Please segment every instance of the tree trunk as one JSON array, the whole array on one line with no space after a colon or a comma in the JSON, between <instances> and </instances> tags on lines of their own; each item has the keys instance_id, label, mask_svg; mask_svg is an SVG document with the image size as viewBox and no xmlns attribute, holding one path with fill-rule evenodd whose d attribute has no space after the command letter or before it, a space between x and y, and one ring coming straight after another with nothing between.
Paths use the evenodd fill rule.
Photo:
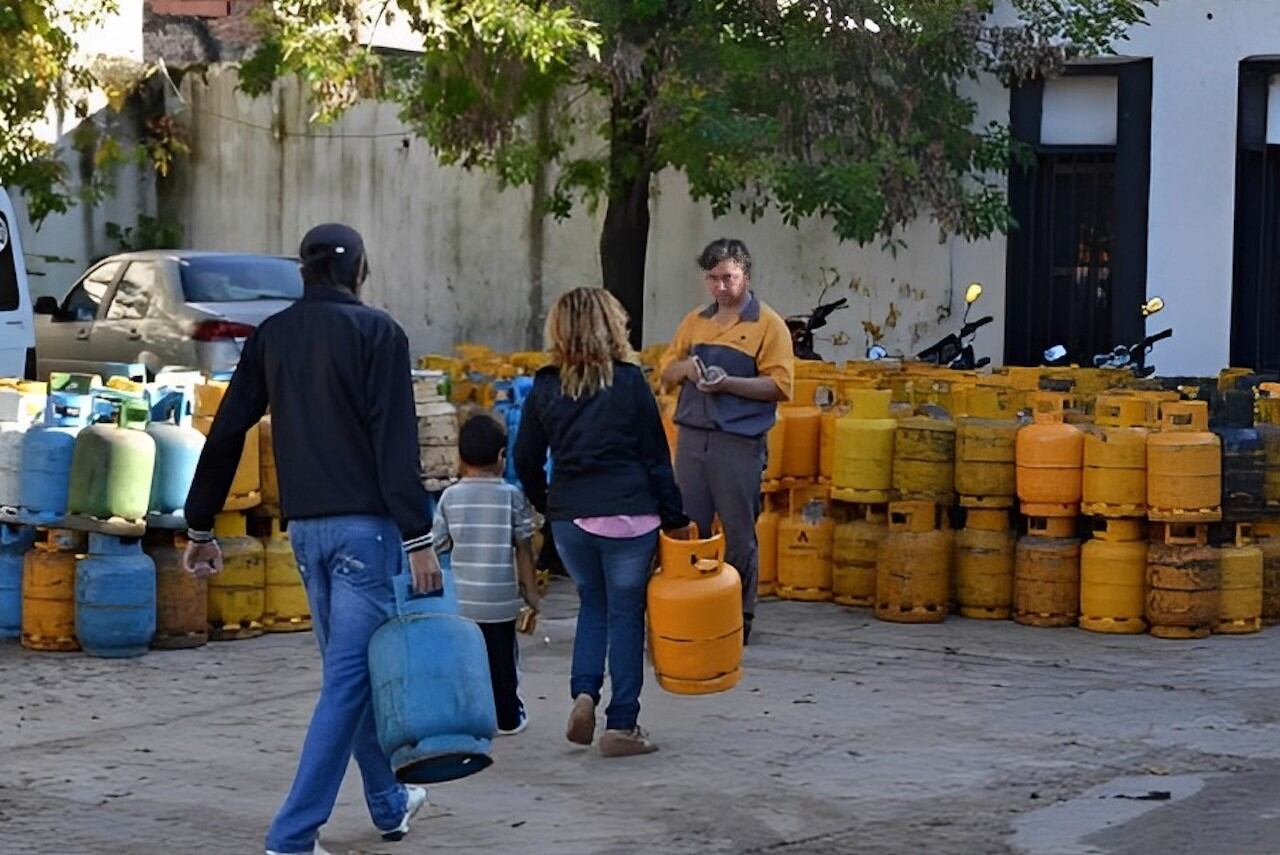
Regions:
<instances>
[{"instance_id":1,"label":"tree trunk","mask_svg":"<svg viewBox=\"0 0 1280 855\"><path fill-rule=\"evenodd\" d=\"M610 160L607 210L600 240L603 286L618 298L630 316L630 335L632 346L638 349L642 344L646 254L650 222L649 202L653 163L648 131L649 105L644 94L648 87L640 86L614 95L611 106Z\"/></svg>"}]
</instances>

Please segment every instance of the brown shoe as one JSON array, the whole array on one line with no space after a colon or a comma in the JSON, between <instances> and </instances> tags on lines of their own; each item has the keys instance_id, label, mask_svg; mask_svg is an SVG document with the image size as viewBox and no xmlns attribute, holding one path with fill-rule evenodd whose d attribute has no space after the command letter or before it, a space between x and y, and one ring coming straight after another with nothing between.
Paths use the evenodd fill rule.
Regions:
<instances>
[{"instance_id":1,"label":"brown shoe","mask_svg":"<svg viewBox=\"0 0 1280 855\"><path fill-rule=\"evenodd\" d=\"M608 758L634 756L652 753L658 751L658 746L649 740L647 732L638 727L628 730L620 730L610 729L602 736L599 748L602 756Z\"/></svg>"},{"instance_id":2,"label":"brown shoe","mask_svg":"<svg viewBox=\"0 0 1280 855\"><path fill-rule=\"evenodd\" d=\"M596 720L595 712L596 704L589 694L579 694L574 701L569 718L566 733L567 738L570 742L580 745L589 746L593 743Z\"/></svg>"}]
</instances>

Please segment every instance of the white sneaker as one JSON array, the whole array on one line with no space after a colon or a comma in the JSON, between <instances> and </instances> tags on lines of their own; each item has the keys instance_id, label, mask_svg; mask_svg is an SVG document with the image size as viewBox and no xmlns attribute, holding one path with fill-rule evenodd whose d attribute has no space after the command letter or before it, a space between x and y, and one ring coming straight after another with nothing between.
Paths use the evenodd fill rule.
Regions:
<instances>
[{"instance_id":1,"label":"white sneaker","mask_svg":"<svg viewBox=\"0 0 1280 855\"><path fill-rule=\"evenodd\" d=\"M513 728L505 730L499 728L496 735L500 736L513 736L521 733L526 730L529 724L529 717L526 710L522 704L519 714L520 718L518 724Z\"/></svg>"},{"instance_id":2,"label":"white sneaker","mask_svg":"<svg viewBox=\"0 0 1280 855\"><path fill-rule=\"evenodd\" d=\"M284 853L271 850L266 850L264 855L332 855L317 842L309 852L295 853Z\"/></svg>"},{"instance_id":3,"label":"white sneaker","mask_svg":"<svg viewBox=\"0 0 1280 855\"><path fill-rule=\"evenodd\" d=\"M411 822L418 811L427 803L428 795L427 787L413 785L406 785L407 797L407 805L405 814L400 824L394 829L382 832L382 839L391 842L402 840L409 832Z\"/></svg>"}]
</instances>

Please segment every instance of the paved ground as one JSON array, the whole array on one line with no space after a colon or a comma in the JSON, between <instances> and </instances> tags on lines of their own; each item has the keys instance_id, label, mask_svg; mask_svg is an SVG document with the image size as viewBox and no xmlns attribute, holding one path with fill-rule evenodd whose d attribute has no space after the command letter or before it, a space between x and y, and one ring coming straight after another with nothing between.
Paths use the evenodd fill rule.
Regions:
<instances>
[{"instance_id":1,"label":"paved ground","mask_svg":"<svg viewBox=\"0 0 1280 855\"><path fill-rule=\"evenodd\" d=\"M323 839L335 853L416 853L463 845L476 852L579 853L777 852L782 853L1163 853L1280 853L1280 628L1254 637L1168 642L952 619L940 627L893 626L832 605L762 604L742 686L725 696L681 699L648 684L642 718L664 750L650 757L611 762L567 744L562 737L573 599L568 583L558 582L543 631L525 649L526 683L534 720L526 735L498 742L495 767L469 780L432 789L432 805L404 843L382 844L365 819L354 769ZM291 776L296 752L318 683L317 657L306 635L229 643L124 662L25 652L12 643L0 647L0 853L254 853ZM1154 791L1170 794L1167 801L1137 799Z\"/></svg>"}]
</instances>

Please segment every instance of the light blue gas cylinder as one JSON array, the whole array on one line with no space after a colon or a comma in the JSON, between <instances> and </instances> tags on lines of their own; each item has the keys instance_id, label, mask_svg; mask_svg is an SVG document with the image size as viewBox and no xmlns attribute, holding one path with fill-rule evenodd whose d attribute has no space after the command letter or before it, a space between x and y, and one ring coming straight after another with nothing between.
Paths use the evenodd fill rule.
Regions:
<instances>
[{"instance_id":1,"label":"light blue gas cylinder","mask_svg":"<svg viewBox=\"0 0 1280 855\"><path fill-rule=\"evenodd\" d=\"M33 547L35 535L34 528L3 524L0 528L0 639L18 638L21 634L22 614L22 584L25 553Z\"/></svg>"},{"instance_id":2,"label":"light blue gas cylinder","mask_svg":"<svg viewBox=\"0 0 1280 855\"><path fill-rule=\"evenodd\" d=\"M153 527L179 529L187 527L183 510L205 442L205 436L193 427L191 421L191 401L181 391L167 390L159 393L151 408L151 421L145 430L155 442L156 455L148 518L148 524Z\"/></svg>"},{"instance_id":3,"label":"light blue gas cylinder","mask_svg":"<svg viewBox=\"0 0 1280 855\"><path fill-rule=\"evenodd\" d=\"M141 540L93 533L89 535L88 554L78 560L76 567L75 592L75 617L76 635L86 654L106 658L123 658L143 655L148 650L156 629L156 570L154 561L143 553Z\"/></svg>"},{"instance_id":4,"label":"light blue gas cylinder","mask_svg":"<svg viewBox=\"0 0 1280 855\"><path fill-rule=\"evenodd\" d=\"M91 420L93 405L91 390L92 378L76 375L56 375L51 380L51 388L43 421L31 427L23 437L19 520L30 525L55 526L66 516L71 465L77 436Z\"/></svg>"},{"instance_id":5,"label":"light blue gas cylinder","mask_svg":"<svg viewBox=\"0 0 1280 855\"><path fill-rule=\"evenodd\" d=\"M446 587L432 595L415 595L410 589L410 578L404 574L395 580L401 613L381 626L371 639L368 653L376 727L382 748L401 782L423 784L455 780L479 772L491 764L490 750L497 723L486 649L482 633L473 622L457 615L450 571L445 573Z\"/></svg>"}]
</instances>

